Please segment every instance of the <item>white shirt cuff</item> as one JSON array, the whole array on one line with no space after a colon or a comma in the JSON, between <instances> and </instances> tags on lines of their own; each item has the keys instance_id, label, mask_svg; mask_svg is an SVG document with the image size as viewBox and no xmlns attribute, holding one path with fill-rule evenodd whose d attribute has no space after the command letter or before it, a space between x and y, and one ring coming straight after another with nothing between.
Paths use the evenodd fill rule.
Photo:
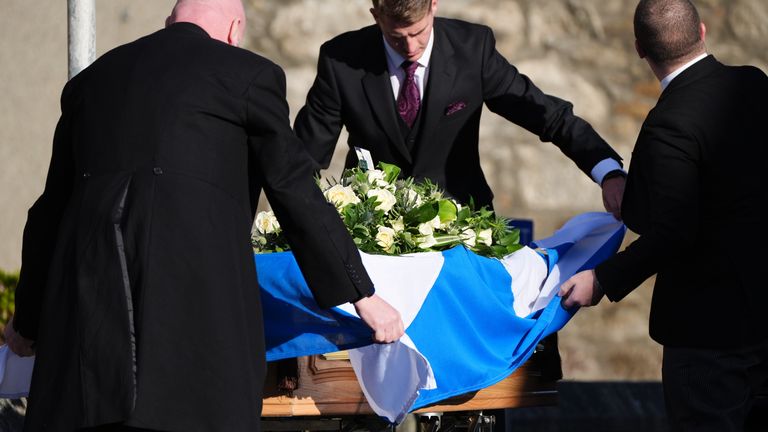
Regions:
<instances>
[{"instance_id":1,"label":"white shirt cuff","mask_svg":"<svg viewBox=\"0 0 768 432\"><path fill-rule=\"evenodd\" d=\"M600 186L604 177L607 173L616 170L620 170L626 174L619 163L615 159L607 158L598 163L591 171L591 176L594 181Z\"/></svg>"}]
</instances>

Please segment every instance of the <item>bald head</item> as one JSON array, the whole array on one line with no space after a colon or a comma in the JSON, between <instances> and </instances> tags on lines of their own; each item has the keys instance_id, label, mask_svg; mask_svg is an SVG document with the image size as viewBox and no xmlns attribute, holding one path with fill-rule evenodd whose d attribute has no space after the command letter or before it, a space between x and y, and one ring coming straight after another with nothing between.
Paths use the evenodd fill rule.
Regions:
<instances>
[{"instance_id":1,"label":"bald head","mask_svg":"<svg viewBox=\"0 0 768 432\"><path fill-rule=\"evenodd\" d=\"M201 27L213 38L238 47L245 28L245 13L241 0L177 0L171 14L166 20L166 26L178 22L188 22L193 23Z\"/></svg>"},{"instance_id":2,"label":"bald head","mask_svg":"<svg viewBox=\"0 0 768 432\"><path fill-rule=\"evenodd\" d=\"M639 52L657 65L663 67L682 63L705 52L704 37L704 29L697 11L690 0L641 0L636 9L634 19L635 35Z\"/></svg>"}]
</instances>

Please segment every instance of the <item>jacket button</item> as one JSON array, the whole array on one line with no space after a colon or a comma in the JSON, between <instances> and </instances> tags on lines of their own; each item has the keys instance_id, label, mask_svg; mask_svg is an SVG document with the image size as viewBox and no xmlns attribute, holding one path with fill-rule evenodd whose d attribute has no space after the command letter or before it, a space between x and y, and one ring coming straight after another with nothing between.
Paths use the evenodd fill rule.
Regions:
<instances>
[{"instance_id":1,"label":"jacket button","mask_svg":"<svg viewBox=\"0 0 768 432\"><path fill-rule=\"evenodd\" d=\"M156 175L161 175L163 174L163 170L159 167L154 167L153 169L153 173Z\"/></svg>"}]
</instances>

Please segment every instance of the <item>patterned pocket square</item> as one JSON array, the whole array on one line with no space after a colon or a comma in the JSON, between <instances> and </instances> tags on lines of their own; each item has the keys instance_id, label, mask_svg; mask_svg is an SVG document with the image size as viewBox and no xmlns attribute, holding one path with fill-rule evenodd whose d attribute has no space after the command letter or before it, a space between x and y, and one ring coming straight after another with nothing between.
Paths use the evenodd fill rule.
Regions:
<instances>
[{"instance_id":1,"label":"patterned pocket square","mask_svg":"<svg viewBox=\"0 0 768 432\"><path fill-rule=\"evenodd\" d=\"M447 116L449 116L465 108L466 107L466 103L462 101L458 101L460 102L455 102L450 104L446 107L445 114Z\"/></svg>"}]
</instances>

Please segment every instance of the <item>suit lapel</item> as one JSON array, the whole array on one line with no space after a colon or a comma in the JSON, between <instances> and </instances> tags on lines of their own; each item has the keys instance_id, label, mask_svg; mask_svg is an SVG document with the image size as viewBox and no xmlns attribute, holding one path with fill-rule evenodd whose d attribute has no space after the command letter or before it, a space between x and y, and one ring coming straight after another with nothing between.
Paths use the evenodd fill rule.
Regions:
<instances>
[{"instance_id":1,"label":"suit lapel","mask_svg":"<svg viewBox=\"0 0 768 432\"><path fill-rule=\"evenodd\" d=\"M368 66L364 69L367 71L362 80L364 91L370 107L376 119L388 138L392 146L398 150L410 164L412 157L401 136L392 93L392 88L389 76L383 44L382 35L378 32L378 49L372 51L368 58Z\"/></svg>"},{"instance_id":2,"label":"suit lapel","mask_svg":"<svg viewBox=\"0 0 768 432\"><path fill-rule=\"evenodd\" d=\"M429 78L427 82L426 103L422 106L426 108L424 121L420 135L418 148L424 148L423 143L429 143L440 121L444 116L444 109L447 105L449 97L453 88L456 75L456 66L453 60L454 50L443 29L438 18L435 18L435 38L430 65Z\"/></svg>"}]
</instances>

